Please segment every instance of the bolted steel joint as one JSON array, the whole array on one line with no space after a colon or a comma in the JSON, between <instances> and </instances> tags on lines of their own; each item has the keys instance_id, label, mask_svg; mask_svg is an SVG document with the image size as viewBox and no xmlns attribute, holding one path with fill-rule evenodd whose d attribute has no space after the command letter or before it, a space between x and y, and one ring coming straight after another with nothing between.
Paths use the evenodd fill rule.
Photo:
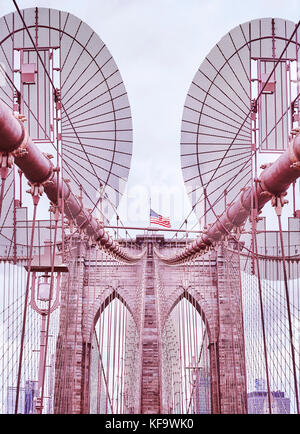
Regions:
<instances>
[{"instance_id":1,"label":"bolted steel joint","mask_svg":"<svg viewBox=\"0 0 300 434\"><path fill-rule=\"evenodd\" d=\"M12 154L13 153L0 153L0 170L1 178L3 181L6 180L7 177L9 172L9 169L13 166L14 162L14 158Z\"/></svg>"},{"instance_id":2,"label":"bolted steel joint","mask_svg":"<svg viewBox=\"0 0 300 434\"><path fill-rule=\"evenodd\" d=\"M33 200L33 204L36 205L38 204L39 200L42 195L44 191L44 186L41 184L32 183L28 182L29 186L30 184L30 189L26 191L28 193L32 195Z\"/></svg>"},{"instance_id":3,"label":"bolted steel joint","mask_svg":"<svg viewBox=\"0 0 300 434\"><path fill-rule=\"evenodd\" d=\"M289 201L283 198L287 195L287 192L283 192L281 195L277 196L273 196L271 200L271 204L275 209L277 216L281 216L283 206L289 203Z\"/></svg>"},{"instance_id":4,"label":"bolted steel joint","mask_svg":"<svg viewBox=\"0 0 300 434\"><path fill-rule=\"evenodd\" d=\"M1 151L0 156L0 167L2 168L7 167L5 168L10 168L13 166L14 162L14 155L11 153L2 153Z\"/></svg>"},{"instance_id":5,"label":"bolted steel joint","mask_svg":"<svg viewBox=\"0 0 300 434\"><path fill-rule=\"evenodd\" d=\"M24 123L27 120L25 116L17 112L14 112L14 116L18 121L22 129L22 133L21 142L19 143L18 144L16 148L12 153L14 157L19 158L27 154L27 147L29 139L29 135Z\"/></svg>"}]
</instances>

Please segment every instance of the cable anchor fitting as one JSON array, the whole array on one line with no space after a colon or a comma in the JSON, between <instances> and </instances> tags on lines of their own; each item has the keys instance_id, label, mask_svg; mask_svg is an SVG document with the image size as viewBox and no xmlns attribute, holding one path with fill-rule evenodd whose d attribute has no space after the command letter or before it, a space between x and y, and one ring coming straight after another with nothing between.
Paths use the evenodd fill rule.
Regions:
<instances>
[{"instance_id":1,"label":"cable anchor fitting","mask_svg":"<svg viewBox=\"0 0 300 434\"><path fill-rule=\"evenodd\" d=\"M271 204L275 209L276 214L277 216L281 216L283 206L289 203L289 201L283 198L287 195L287 192L284 192L278 196L273 196L271 200Z\"/></svg>"},{"instance_id":2,"label":"cable anchor fitting","mask_svg":"<svg viewBox=\"0 0 300 434\"><path fill-rule=\"evenodd\" d=\"M34 183L28 182L28 184L30 187L30 189L26 191L28 193L32 195L33 200L33 204L36 205L38 204L39 200L42 195L44 191L44 187L43 184L38 183Z\"/></svg>"},{"instance_id":3,"label":"cable anchor fitting","mask_svg":"<svg viewBox=\"0 0 300 434\"><path fill-rule=\"evenodd\" d=\"M12 153L15 159L16 158L20 158L27 154L28 153L27 148L28 143L29 139L29 135L24 123L27 120L25 116L17 112L12 113L14 116L19 122L22 128L23 133L22 138L22 140L18 147Z\"/></svg>"},{"instance_id":4,"label":"cable anchor fitting","mask_svg":"<svg viewBox=\"0 0 300 434\"><path fill-rule=\"evenodd\" d=\"M54 220L57 221L59 220L59 218L61 211L59 205L57 205L52 202L50 203L49 212L52 213L54 216Z\"/></svg>"},{"instance_id":5,"label":"cable anchor fitting","mask_svg":"<svg viewBox=\"0 0 300 434\"><path fill-rule=\"evenodd\" d=\"M2 181L6 180L7 177L9 172L9 169L13 166L14 162L14 157L12 153L2 153L1 151L0 156L0 172Z\"/></svg>"}]
</instances>

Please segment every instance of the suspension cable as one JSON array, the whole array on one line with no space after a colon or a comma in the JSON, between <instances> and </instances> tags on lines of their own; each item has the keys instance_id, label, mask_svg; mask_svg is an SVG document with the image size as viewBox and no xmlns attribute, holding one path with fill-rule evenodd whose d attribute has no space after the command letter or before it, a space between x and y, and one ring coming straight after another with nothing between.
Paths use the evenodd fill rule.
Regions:
<instances>
[{"instance_id":1,"label":"suspension cable","mask_svg":"<svg viewBox=\"0 0 300 434\"><path fill-rule=\"evenodd\" d=\"M283 56L292 40L296 33L300 25L300 21L298 21L289 39L286 43L279 57L275 63L271 71L268 76L264 85L258 94L256 101L256 105L259 100L272 75L277 67L280 63ZM252 109L251 108L244 119L240 126L238 131L226 151L219 163L212 176L206 185L206 188L212 180L216 172L222 163L235 141L238 135L248 118L251 113ZM199 203L202 198L201 196L197 202L193 205L191 210L180 226L181 229L185 222L192 213L194 209ZM288 106L291 107L292 103ZM300 96L299 92L298 97Z\"/></svg>"},{"instance_id":2,"label":"suspension cable","mask_svg":"<svg viewBox=\"0 0 300 434\"><path fill-rule=\"evenodd\" d=\"M19 413L18 412L18 407L20 387L21 376L23 356L24 341L26 324L27 312L29 292L30 276L31 267L33 256L33 249L35 230L36 223L37 207L39 200L39 195L33 195L33 203L34 207L32 225L30 246L29 255L28 267L27 272L27 279L26 284L24 305L23 318L20 349L19 362L17 381L16 397L15 408L15 414Z\"/></svg>"},{"instance_id":3,"label":"suspension cable","mask_svg":"<svg viewBox=\"0 0 300 434\"><path fill-rule=\"evenodd\" d=\"M286 201L282 201L282 197L274 197L273 205L275 209L278 219L278 223L280 236L280 240L282 256L282 260L284 280L285 293L288 319L289 333L291 352L293 370L294 382L294 386L296 402L297 414L300 414L298 390L297 373L295 358L295 350L293 342L293 331L291 315L288 282L284 249L283 235L282 231L281 216L282 208L285 202Z\"/></svg>"}]
</instances>

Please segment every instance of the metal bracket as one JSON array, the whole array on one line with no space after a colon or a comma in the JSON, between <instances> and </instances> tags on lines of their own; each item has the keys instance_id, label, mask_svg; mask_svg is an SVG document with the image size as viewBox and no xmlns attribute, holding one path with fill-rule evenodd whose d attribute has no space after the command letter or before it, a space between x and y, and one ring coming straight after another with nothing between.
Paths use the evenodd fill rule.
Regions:
<instances>
[{"instance_id":1,"label":"metal bracket","mask_svg":"<svg viewBox=\"0 0 300 434\"><path fill-rule=\"evenodd\" d=\"M275 209L277 216L281 216L283 206L289 203L289 201L283 198L287 195L287 192L283 192L280 196L273 196L271 200L271 204Z\"/></svg>"},{"instance_id":2,"label":"metal bracket","mask_svg":"<svg viewBox=\"0 0 300 434\"><path fill-rule=\"evenodd\" d=\"M4 153L0 152L0 168L1 178L3 181L6 180L7 177L9 172L9 169L13 166L14 162L14 157L12 153Z\"/></svg>"},{"instance_id":3,"label":"metal bracket","mask_svg":"<svg viewBox=\"0 0 300 434\"><path fill-rule=\"evenodd\" d=\"M13 112L14 116L18 121L20 124L22 128L23 134L23 138L17 149L15 149L12 153L15 158L19 158L27 154L27 146L29 139L29 135L24 123L27 120L25 116L17 112Z\"/></svg>"}]
</instances>

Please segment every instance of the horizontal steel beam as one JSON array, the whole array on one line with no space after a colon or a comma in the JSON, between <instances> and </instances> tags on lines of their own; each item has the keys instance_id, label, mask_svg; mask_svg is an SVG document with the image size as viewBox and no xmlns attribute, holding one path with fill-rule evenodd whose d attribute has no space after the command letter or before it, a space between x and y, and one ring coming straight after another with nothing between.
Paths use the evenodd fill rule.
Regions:
<instances>
[{"instance_id":1,"label":"horizontal steel beam","mask_svg":"<svg viewBox=\"0 0 300 434\"><path fill-rule=\"evenodd\" d=\"M129 230L149 231L155 232L158 231L174 232L177 233L177 232L182 233L195 233L199 234L203 232L204 231L196 230L187 230L183 229L167 228L163 228L145 227L141 227L121 226L115 226L105 225L104 228L109 229Z\"/></svg>"}]
</instances>

